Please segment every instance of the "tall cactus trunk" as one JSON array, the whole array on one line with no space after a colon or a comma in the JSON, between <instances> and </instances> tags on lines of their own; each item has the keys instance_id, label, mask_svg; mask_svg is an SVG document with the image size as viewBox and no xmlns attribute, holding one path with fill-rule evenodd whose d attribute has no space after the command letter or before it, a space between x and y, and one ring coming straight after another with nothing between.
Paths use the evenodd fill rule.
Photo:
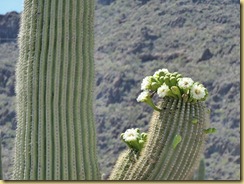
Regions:
<instances>
[{"instance_id":1,"label":"tall cactus trunk","mask_svg":"<svg viewBox=\"0 0 244 184\"><path fill-rule=\"evenodd\" d=\"M21 24L19 43L20 51L20 55L16 71L17 112L18 126L17 124L16 148L13 179L18 180L94 180L100 179L96 151L96 137L93 110L93 83L94 77L93 46L94 0L25 0Z\"/></svg>"},{"instance_id":2,"label":"tall cactus trunk","mask_svg":"<svg viewBox=\"0 0 244 184\"><path fill-rule=\"evenodd\" d=\"M148 140L137 161L133 161L130 157L134 156L128 153L120 156L110 177L111 180L190 180L195 168L199 164L200 156L202 155L205 139L204 128L205 130L208 120L207 115L207 111L202 102L193 103L171 98L166 98L160 105L161 111L155 111L150 122L150 129L148 135ZM180 135L182 140L176 145L174 145L175 137L176 135Z\"/></svg>"}]
</instances>

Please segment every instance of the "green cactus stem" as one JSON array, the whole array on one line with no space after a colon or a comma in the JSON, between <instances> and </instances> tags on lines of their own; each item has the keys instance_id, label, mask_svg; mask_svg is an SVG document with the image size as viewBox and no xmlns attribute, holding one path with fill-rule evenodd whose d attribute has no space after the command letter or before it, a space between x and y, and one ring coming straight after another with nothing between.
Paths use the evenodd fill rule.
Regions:
<instances>
[{"instance_id":1,"label":"green cactus stem","mask_svg":"<svg viewBox=\"0 0 244 184\"><path fill-rule=\"evenodd\" d=\"M205 178L205 163L204 159L201 159L198 169L197 173L195 174L197 174L195 180L204 180Z\"/></svg>"},{"instance_id":2,"label":"green cactus stem","mask_svg":"<svg viewBox=\"0 0 244 184\"><path fill-rule=\"evenodd\" d=\"M134 154L132 150L127 150L120 154L120 155L116 163L112 172L109 177L109 180L123 180L126 176L128 170L131 170L135 163L137 159L136 160L136 155Z\"/></svg>"},{"instance_id":3,"label":"green cactus stem","mask_svg":"<svg viewBox=\"0 0 244 184\"><path fill-rule=\"evenodd\" d=\"M149 126L149 131L147 140L136 160L130 161L128 153L119 157L119 159L109 179L118 180L188 180L192 178L195 168L198 164L203 151L206 134L216 132L216 129L212 128L206 129L209 119L209 113L204 104L204 101L208 95L208 91L203 85L193 81L191 78L182 77L182 75L177 73L171 73L166 69L162 69L155 72L154 76L148 76L144 78L141 85L142 93L138 96L137 101L146 103L152 107L155 110L151 119ZM152 96L157 93L160 98L160 101L157 106L153 104Z\"/></svg>"},{"instance_id":4,"label":"green cactus stem","mask_svg":"<svg viewBox=\"0 0 244 184\"><path fill-rule=\"evenodd\" d=\"M142 149L143 149L147 139L147 134L143 132L144 133L140 133L140 131L137 127L136 129L132 128L133 129L127 129L126 132L121 134L121 138L124 143L129 147L129 150L124 151L120 156L118 159L114 168L115 168L112 172L109 178L109 180L122 180L125 176L127 170L131 170L138 159L139 156Z\"/></svg>"},{"instance_id":5,"label":"green cactus stem","mask_svg":"<svg viewBox=\"0 0 244 184\"><path fill-rule=\"evenodd\" d=\"M127 166L127 167L121 167L117 164L114 169L113 174L109 179L118 180L116 179L127 180L182 180L189 179L199 161L199 159L203 149L205 140L205 134L203 130L205 127L207 119L206 116L206 110L202 102L192 103L181 100L170 98L165 98L159 106L162 110L161 112L155 111L150 123L150 129L148 135L148 140L137 161L133 165L133 167L128 167L132 163L127 160L123 162L122 159L119 163L127 164ZM182 141L178 141L177 146L174 146L175 135L180 135ZM198 123L194 124L190 121L194 118L198 119ZM115 170L119 171L124 177L120 174L115 174L114 175ZM122 168L127 168L122 172ZM121 176L117 178L117 175Z\"/></svg>"},{"instance_id":6,"label":"green cactus stem","mask_svg":"<svg viewBox=\"0 0 244 184\"><path fill-rule=\"evenodd\" d=\"M19 42L20 52L19 60L17 64L16 73L17 113L17 121L16 148L13 179L18 180L95 180L100 179L100 175L97 161L96 150L96 137L93 110L93 92L94 70L93 52L94 38L93 28L94 20L94 0L25 0L24 5L24 9L21 19L21 25Z\"/></svg>"}]
</instances>

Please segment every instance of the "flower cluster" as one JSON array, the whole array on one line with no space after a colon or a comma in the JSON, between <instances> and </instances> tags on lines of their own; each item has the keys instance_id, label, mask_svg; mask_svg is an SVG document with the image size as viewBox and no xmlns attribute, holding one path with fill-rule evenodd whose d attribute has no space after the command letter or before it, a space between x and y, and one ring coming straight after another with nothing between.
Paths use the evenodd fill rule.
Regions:
<instances>
[{"instance_id":1,"label":"flower cluster","mask_svg":"<svg viewBox=\"0 0 244 184\"><path fill-rule=\"evenodd\" d=\"M187 77L182 77L182 75L176 72L172 73L171 73L166 69L161 69L157 71L156 71L153 76L146 76L143 80L141 84L141 87L142 93L138 96L137 101L140 102L144 102L148 104L156 110L161 110L156 107L152 101L151 97L156 93L159 97L163 98L166 97L170 97L178 99L182 99L186 102L191 102L204 101L208 95L208 92L206 88L201 84L197 82L194 82L191 78Z\"/></svg>"},{"instance_id":2,"label":"flower cluster","mask_svg":"<svg viewBox=\"0 0 244 184\"><path fill-rule=\"evenodd\" d=\"M145 143L147 138L147 134L145 133L140 133L140 131L137 127L136 129L133 128L129 129L127 129L124 133L120 134L122 135L120 136L124 143L125 142L128 146L128 147L132 149L132 150L136 152L140 152L140 151L143 147Z\"/></svg>"}]
</instances>

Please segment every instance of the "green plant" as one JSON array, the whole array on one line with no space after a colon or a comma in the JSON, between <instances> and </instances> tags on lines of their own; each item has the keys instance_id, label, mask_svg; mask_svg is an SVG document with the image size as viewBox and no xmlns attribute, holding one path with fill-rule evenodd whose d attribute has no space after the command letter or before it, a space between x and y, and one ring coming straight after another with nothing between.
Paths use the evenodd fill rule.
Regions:
<instances>
[{"instance_id":1,"label":"green plant","mask_svg":"<svg viewBox=\"0 0 244 184\"><path fill-rule=\"evenodd\" d=\"M93 49L93 29L94 1L88 0L59 1L25 0L25 4L22 19L19 43L20 47L20 56L16 71L17 113L18 125L16 139L16 149L13 179L20 180L96 180L101 179L98 166L96 152L96 136L92 105L93 80L94 76ZM142 83L142 93L137 100L141 102L145 102L155 109L151 122L149 134L140 133L139 129L133 129L122 134L121 138L129 146L129 150L123 153L119 159L109 179L129 179L136 180L153 179L157 180L166 179L187 179L192 175L194 167L198 162L200 153L203 148L205 133L213 133L216 129L206 129L207 120L206 115L207 111L202 101L207 97L207 91L200 83L195 83L189 78L183 78L179 73L170 73L165 68L156 72L154 76L146 77ZM152 98L157 93L162 99L158 105L154 105Z\"/></svg>"},{"instance_id":2,"label":"green plant","mask_svg":"<svg viewBox=\"0 0 244 184\"><path fill-rule=\"evenodd\" d=\"M212 133L217 131L213 128L206 129L208 122L208 111L203 102L209 94L202 84L193 81L192 79L183 77L177 73L171 73L166 69L161 69L152 76L144 78L141 86L142 92L137 99L140 102L144 102L151 106L155 110L150 123L150 129L148 135L148 139L144 147L138 151L137 147L129 146L129 151L122 153L118 160L112 173L109 179L116 180L182 180L191 179L194 173L194 170L198 163L203 150L206 133ZM161 99L157 107L154 103L152 99L156 92ZM135 140L138 140L138 136L134 134ZM127 144L132 141L128 140Z\"/></svg>"},{"instance_id":3,"label":"green plant","mask_svg":"<svg viewBox=\"0 0 244 184\"><path fill-rule=\"evenodd\" d=\"M17 114L18 124L16 138L16 147L13 179L18 180L63 180L100 179L96 153L96 139L95 126L92 107L93 103L93 83L94 73L93 50L93 34L94 0L52 0L48 1L40 0L25 0L22 16L19 42L20 52L19 60L17 64L16 75L17 109Z\"/></svg>"},{"instance_id":4,"label":"green plant","mask_svg":"<svg viewBox=\"0 0 244 184\"><path fill-rule=\"evenodd\" d=\"M201 159L198 169L197 173L196 180L204 180L205 178L205 163L204 159Z\"/></svg>"}]
</instances>

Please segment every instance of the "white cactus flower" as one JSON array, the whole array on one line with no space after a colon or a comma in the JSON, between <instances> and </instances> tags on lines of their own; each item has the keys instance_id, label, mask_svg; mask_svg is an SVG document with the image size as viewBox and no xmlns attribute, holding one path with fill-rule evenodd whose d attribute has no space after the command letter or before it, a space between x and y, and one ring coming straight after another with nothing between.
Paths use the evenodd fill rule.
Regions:
<instances>
[{"instance_id":1,"label":"white cactus flower","mask_svg":"<svg viewBox=\"0 0 244 184\"><path fill-rule=\"evenodd\" d=\"M158 93L159 97L163 97L167 96L167 94L170 90L168 86L164 83L164 84L160 86L157 90L157 95Z\"/></svg>"},{"instance_id":2,"label":"white cactus flower","mask_svg":"<svg viewBox=\"0 0 244 184\"><path fill-rule=\"evenodd\" d=\"M146 90L150 88L152 81L152 76L149 76L145 77L142 81L141 86L141 90Z\"/></svg>"},{"instance_id":3,"label":"white cactus flower","mask_svg":"<svg viewBox=\"0 0 244 184\"><path fill-rule=\"evenodd\" d=\"M180 78L178 82L178 86L182 89L188 89L193 85L194 81L190 78L184 77L185 78Z\"/></svg>"},{"instance_id":4,"label":"white cactus flower","mask_svg":"<svg viewBox=\"0 0 244 184\"><path fill-rule=\"evenodd\" d=\"M206 94L205 90L207 89L203 87L203 85L198 84L194 84L192 87L190 92L192 97L197 100L203 99L204 98Z\"/></svg>"},{"instance_id":5,"label":"white cactus flower","mask_svg":"<svg viewBox=\"0 0 244 184\"><path fill-rule=\"evenodd\" d=\"M145 91L141 92L137 99L138 102L143 102L148 101L146 100L150 97L150 93L148 91Z\"/></svg>"},{"instance_id":6,"label":"white cactus flower","mask_svg":"<svg viewBox=\"0 0 244 184\"><path fill-rule=\"evenodd\" d=\"M138 134L137 129L131 128L133 129L127 129L124 134L123 137L123 139L127 142L132 141L136 141L139 136L139 132Z\"/></svg>"},{"instance_id":7,"label":"white cactus flower","mask_svg":"<svg viewBox=\"0 0 244 184\"><path fill-rule=\"evenodd\" d=\"M154 77L156 78L160 76L159 75L160 72L169 73L168 69L162 68L164 69L160 69L155 72L153 76Z\"/></svg>"}]
</instances>

